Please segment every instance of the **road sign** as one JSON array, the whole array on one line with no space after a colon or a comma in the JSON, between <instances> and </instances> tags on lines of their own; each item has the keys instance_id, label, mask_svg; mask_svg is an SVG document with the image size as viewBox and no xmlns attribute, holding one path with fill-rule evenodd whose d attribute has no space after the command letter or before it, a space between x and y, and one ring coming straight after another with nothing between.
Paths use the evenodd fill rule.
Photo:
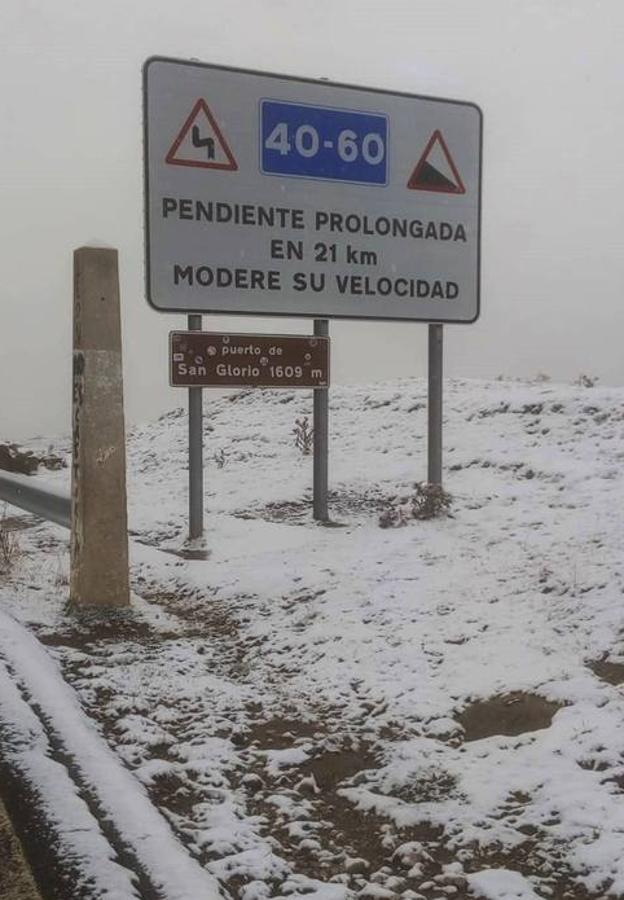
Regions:
<instances>
[{"instance_id":1,"label":"road sign","mask_svg":"<svg viewBox=\"0 0 624 900\"><path fill-rule=\"evenodd\" d=\"M220 387L327 388L329 384L329 338L308 336L253 334L228 334L208 332L185 332L175 331L170 333L170 386L175 387Z\"/></svg>"},{"instance_id":2,"label":"road sign","mask_svg":"<svg viewBox=\"0 0 624 900\"><path fill-rule=\"evenodd\" d=\"M465 188L456 166L440 131L436 130L429 141L408 182L408 188L415 190L422 190L441 193L464 194Z\"/></svg>"},{"instance_id":3,"label":"road sign","mask_svg":"<svg viewBox=\"0 0 624 900\"><path fill-rule=\"evenodd\" d=\"M144 66L146 249L147 298L157 310L181 312L472 322L479 314L481 112L473 104L152 57Z\"/></svg>"},{"instance_id":4,"label":"road sign","mask_svg":"<svg viewBox=\"0 0 624 900\"><path fill-rule=\"evenodd\" d=\"M237 164L207 104L201 98L194 106L189 116L175 140L166 158L167 164L227 170L237 170Z\"/></svg>"}]
</instances>

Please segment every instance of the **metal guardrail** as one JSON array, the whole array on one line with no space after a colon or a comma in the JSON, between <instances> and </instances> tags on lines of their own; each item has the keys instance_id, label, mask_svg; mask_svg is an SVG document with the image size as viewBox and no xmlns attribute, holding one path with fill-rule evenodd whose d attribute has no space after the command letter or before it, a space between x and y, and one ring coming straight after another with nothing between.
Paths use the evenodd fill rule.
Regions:
<instances>
[{"instance_id":1,"label":"metal guardrail","mask_svg":"<svg viewBox=\"0 0 624 900\"><path fill-rule=\"evenodd\" d=\"M0 499L10 504L21 508L41 518L49 520L67 528L71 528L71 498L53 486L43 483L36 477L26 476L0 471Z\"/></svg>"}]
</instances>

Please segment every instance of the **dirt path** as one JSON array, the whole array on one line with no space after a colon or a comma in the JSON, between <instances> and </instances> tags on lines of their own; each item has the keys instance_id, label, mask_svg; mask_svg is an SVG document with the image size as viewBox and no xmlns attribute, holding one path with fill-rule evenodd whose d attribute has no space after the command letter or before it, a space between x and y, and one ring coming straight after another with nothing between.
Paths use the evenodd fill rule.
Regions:
<instances>
[{"instance_id":1,"label":"dirt path","mask_svg":"<svg viewBox=\"0 0 624 900\"><path fill-rule=\"evenodd\" d=\"M0 799L0 900L41 900L41 896L38 891L19 842L14 832L5 807Z\"/></svg>"}]
</instances>

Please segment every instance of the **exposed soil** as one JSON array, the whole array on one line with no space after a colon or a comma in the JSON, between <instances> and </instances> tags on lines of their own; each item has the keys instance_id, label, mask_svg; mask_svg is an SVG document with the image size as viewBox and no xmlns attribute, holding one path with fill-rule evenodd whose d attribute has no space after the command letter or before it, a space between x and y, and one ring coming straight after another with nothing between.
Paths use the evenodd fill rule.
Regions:
<instances>
[{"instance_id":1,"label":"exposed soil","mask_svg":"<svg viewBox=\"0 0 624 900\"><path fill-rule=\"evenodd\" d=\"M301 719L293 709L267 716L259 704L246 710L246 726L239 728L235 716L224 723L224 734L235 746L240 765L219 781L177 764L176 742L151 745L150 756L171 764L147 786L153 803L166 814L179 837L196 856L194 821L197 810L219 802L223 791L232 791L240 800L245 816L258 816L261 830L294 873L342 884L363 897L392 897L410 891L429 900L445 895L460 900L470 897L465 874L445 872L443 866L460 861L466 873L489 867L504 867L537 877L547 887L549 900L596 900L574 883L562 862L555 873L544 864L544 845L552 865L552 840L547 828L518 829L526 839L510 852L485 847L451 851L451 836L423 815L422 822L403 828L377 810L360 810L345 796L344 789L364 784L370 793L380 792L375 776L383 757L383 745L360 739L356 731L341 732L339 710L317 710L315 717ZM183 636L218 648L215 663L220 671L241 682L250 677L247 657L254 644L242 639L237 619L215 597L194 591L162 592L154 585L141 584L143 598L179 616L183 629L170 637L177 640ZM516 735L548 727L560 706L535 695L518 692L473 703L458 716L467 742L494 735ZM119 613L112 616L86 616L65 623L62 631L40 635L47 645L78 647L91 656L98 656L97 644L121 641L135 645L138 654L170 636L156 633L138 618ZM440 801L458 792L455 777L441 770L416 776L385 795L412 805ZM308 757L304 762L275 769L271 764L270 752L304 747ZM113 746L120 740L116 719L101 702L96 716L104 734ZM532 798L513 794L500 816L512 820ZM238 875L225 878L224 888L237 900L250 880ZM192 709L179 719L178 740L191 740L194 730ZM203 865L221 856L219 849L210 845L198 852ZM269 885L274 893L282 894L282 878ZM43 853L42 871L54 864ZM282 801L299 809L296 819ZM35 854L46 836L40 829ZM65 669L71 682L72 664Z\"/></svg>"},{"instance_id":2,"label":"exposed soil","mask_svg":"<svg viewBox=\"0 0 624 900\"><path fill-rule=\"evenodd\" d=\"M317 786L322 791L335 790L340 783L349 779L360 771L377 767L379 763L379 758L369 750L368 746L352 748L326 752L299 767L299 771L305 776L309 775L313 776Z\"/></svg>"},{"instance_id":3,"label":"exposed soil","mask_svg":"<svg viewBox=\"0 0 624 900\"><path fill-rule=\"evenodd\" d=\"M32 875L24 856L21 845L14 831L6 809L0 799L0 900L42 900Z\"/></svg>"},{"instance_id":4,"label":"exposed soil","mask_svg":"<svg viewBox=\"0 0 624 900\"><path fill-rule=\"evenodd\" d=\"M341 738L335 734L324 740L308 761L274 775L269 772L262 758L262 749L250 757L251 779L248 775L242 780L249 793L248 803L251 813L263 816L266 823L264 831L279 841L281 855L290 862L294 870L310 877L342 882L358 891L365 887L376 872L379 885L403 874L401 864L392 858L396 846L409 841L431 841L439 838L443 830L425 822L418 826L401 829L376 812L359 810L340 793L341 789L366 770L376 769L382 754L369 744L350 737ZM291 819L273 801L276 792L302 802L302 817L293 831ZM270 726L271 744L277 745L274 719ZM402 890L417 887L417 878L410 885L406 882ZM290 745L302 744L302 739L296 738ZM279 748L287 746L285 734Z\"/></svg>"},{"instance_id":5,"label":"exposed soil","mask_svg":"<svg viewBox=\"0 0 624 900\"><path fill-rule=\"evenodd\" d=\"M298 739L319 737L325 733L325 727L318 722L277 717L269 720L255 722L245 736L244 746L256 746L263 749L285 749L294 745Z\"/></svg>"},{"instance_id":6,"label":"exposed soil","mask_svg":"<svg viewBox=\"0 0 624 900\"><path fill-rule=\"evenodd\" d=\"M551 725L553 716L563 706L538 696L520 691L484 700L476 701L465 709L457 718L463 728L465 741L472 741L498 735L514 736L547 728Z\"/></svg>"},{"instance_id":7,"label":"exposed soil","mask_svg":"<svg viewBox=\"0 0 624 900\"><path fill-rule=\"evenodd\" d=\"M371 487L364 493L344 490L333 490L329 492L328 498L329 512L334 525L345 524L338 521L342 519L376 516L396 501L397 494L387 494ZM232 514L240 519L262 519L266 521L297 525L308 524L312 515L312 499L311 494L299 500L270 503L262 507L237 511Z\"/></svg>"},{"instance_id":8,"label":"exposed soil","mask_svg":"<svg viewBox=\"0 0 624 900\"><path fill-rule=\"evenodd\" d=\"M114 642L127 640L132 641L146 638L151 632L149 626L130 611L96 611L80 613L66 619L64 628L53 633L42 631L37 635L39 640L47 646L66 646L82 649L93 643Z\"/></svg>"},{"instance_id":9,"label":"exposed soil","mask_svg":"<svg viewBox=\"0 0 624 900\"><path fill-rule=\"evenodd\" d=\"M25 891L23 900L39 900L41 896L48 900L86 900L83 892L75 890L69 895L67 885L77 885L80 875L70 859L64 858L58 853L56 836L41 813L36 792L17 771L11 769L0 760L0 780L4 804L14 830L9 835L14 841L16 836L22 845L13 843L13 849L19 848L13 859L14 869L10 869L6 889L11 885L11 878L15 876L14 889L18 885ZM5 895L2 891L4 868L0 865L0 899L5 900ZM22 900L21 894L6 893L7 900ZM35 884L43 891L40 895Z\"/></svg>"},{"instance_id":10,"label":"exposed soil","mask_svg":"<svg viewBox=\"0 0 624 900\"><path fill-rule=\"evenodd\" d=\"M618 663L605 660L600 660L589 664L589 668L602 680L612 685L616 686L624 683L624 663Z\"/></svg>"}]
</instances>

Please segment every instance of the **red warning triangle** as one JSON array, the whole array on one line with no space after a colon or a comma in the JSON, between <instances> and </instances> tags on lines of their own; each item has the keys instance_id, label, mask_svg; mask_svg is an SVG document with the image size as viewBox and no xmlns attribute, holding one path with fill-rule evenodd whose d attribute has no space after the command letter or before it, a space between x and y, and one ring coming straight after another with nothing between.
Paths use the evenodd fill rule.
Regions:
<instances>
[{"instance_id":1,"label":"red warning triangle","mask_svg":"<svg viewBox=\"0 0 624 900\"><path fill-rule=\"evenodd\" d=\"M464 194L466 190L456 166L440 131L436 129L429 140L407 184L408 189L453 194Z\"/></svg>"},{"instance_id":2,"label":"red warning triangle","mask_svg":"<svg viewBox=\"0 0 624 900\"><path fill-rule=\"evenodd\" d=\"M233 154L205 100L199 98L176 138L166 157L166 162L175 165L235 171L238 166Z\"/></svg>"}]
</instances>

